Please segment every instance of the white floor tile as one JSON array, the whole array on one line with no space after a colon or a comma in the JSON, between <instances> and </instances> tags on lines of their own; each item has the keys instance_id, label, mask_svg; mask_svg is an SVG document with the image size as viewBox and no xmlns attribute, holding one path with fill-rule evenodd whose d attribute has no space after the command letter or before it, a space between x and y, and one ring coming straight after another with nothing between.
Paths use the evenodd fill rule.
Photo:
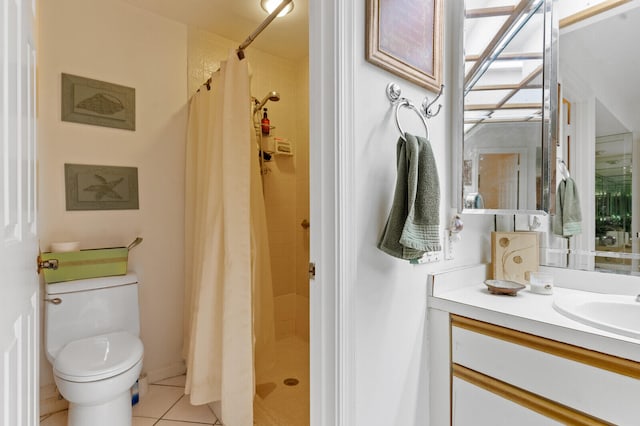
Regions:
<instances>
[{"instance_id":1,"label":"white floor tile","mask_svg":"<svg viewBox=\"0 0 640 426\"><path fill-rule=\"evenodd\" d=\"M183 389L181 388L155 385L150 385L148 393L133 408L133 416L157 418L157 419L162 417L183 395Z\"/></svg>"},{"instance_id":2,"label":"white floor tile","mask_svg":"<svg viewBox=\"0 0 640 426\"><path fill-rule=\"evenodd\" d=\"M185 387L186 377L186 375L179 375L181 376L177 376L166 379L153 384L159 385L172 386Z\"/></svg>"},{"instance_id":3,"label":"white floor tile","mask_svg":"<svg viewBox=\"0 0 640 426\"><path fill-rule=\"evenodd\" d=\"M132 426L151 426L155 425L158 420L157 418L137 417L133 417L132 420Z\"/></svg>"},{"instance_id":4,"label":"white floor tile","mask_svg":"<svg viewBox=\"0 0 640 426\"><path fill-rule=\"evenodd\" d=\"M156 424L159 426L185 426L206 425L213 425L213 423L199 423L195 424L191 422L187 422L168 420L161 420Z\"/></svg>"},{"instance_id":5,"label":"white floor tile","mask_svg":"<svg viewBox=\"0 0 640 426\"><path fill-rule=\"evenodd\" d=\"M208 404L207 404L209 407L213 412L218 419L222 418L221 417L220 415L221 411L221 401L215 401Z\"/></svg>"},{"instance_id":6,"label":"white floor tile","mask_svg":"<svg viewBox=\"0 0 640 426\"><path fill-rule=\"evenodd\" d=\"M211 409L206 405L195 406L190 404L189 399L186 395L176 404L171 409L162 419L181 421L195 422L211 424L215 423L217 419Z\"/></svg>"},{"instance_id":7,"label":"white floor tile","mask_svg":"<svg viewBox=\"0 0 640 426\"><path fill-rule=\"evenodd\" d=\"M67 426L67 410L60 412L56 413L49 416L41 422L40 421L40 426Z\"/></svg>"},{"instance_id":8,"label":"white floor tile","mask_svg":"<svg viewBox=\"0 0 640 426\"><path fill-rule=\"evenodd\" d=\"M280 340L277 345L278 357L277 364L266 377L265 383L269 385L269 389L265 389L265 394L258 407L254 407L254 414L258 425L281 425L285 424L308 425L309 413L309 355L308 343L298 338L294 337ZM133 409L133 416L132 426L174 426L221 425L213 411L208 405L191 406L188 396L184 396L185 375L170 378L149 386L149 391ZM40 422L40 426L66 426L68 412L64 411L46 417ZM282 385L282 379L293 376L300 380L300 384L293 387Z\"/></svg>"}]
</instances>

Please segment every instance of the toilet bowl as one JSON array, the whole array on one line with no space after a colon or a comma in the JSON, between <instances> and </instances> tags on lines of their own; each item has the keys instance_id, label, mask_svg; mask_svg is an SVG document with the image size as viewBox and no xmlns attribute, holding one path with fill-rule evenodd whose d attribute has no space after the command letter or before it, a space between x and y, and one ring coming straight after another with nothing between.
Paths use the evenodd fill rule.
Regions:
<instances>
[{"instance_id":1,"label":"toilet bowl","mask_svg":"<svg viewBox=\"0 0 640 426\"><path fill-rule=\"evenodd\" d=\"M127 332L117 332L73 341L66 345L58 355L54 363L54 378L61 394L70 404L68 425L126 425L131 423L131 403L130 388L139 376L142 368L143 347L139 339Z\"/></svg>"},{"instance_id":2,"label":"toilet bowl","mask_svg":"<svg viewBox=\"0 0 640 426\"><path fill-rule=\"evenodd\" d=\"M69 403L68 426L130 426L132 413L130 389L138 378L142 369L143 345L139 337L139 321L137 291L137 279L134 275L126 276L74 281L47 285L47 301L57 300L46 305L45 319L47 356L53 366L54 380L61 394Z\"/></svg>"}]
</instances>

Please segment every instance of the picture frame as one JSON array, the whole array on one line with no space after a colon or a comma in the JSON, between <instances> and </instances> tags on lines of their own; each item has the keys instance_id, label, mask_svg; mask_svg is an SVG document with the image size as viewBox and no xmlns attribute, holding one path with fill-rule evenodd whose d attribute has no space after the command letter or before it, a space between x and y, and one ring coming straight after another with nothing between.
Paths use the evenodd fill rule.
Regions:
<instances>
[{"instance_id":1,"label":"picture frame","mask_svg":"<svg viewBox=\"0 0 640 426\"><path fill-rule=\"evenodd\" d=\"M139 209L138 184L138 172L136 167L127 167L95 165L65 164L66 211L83 210L116 210Z\"/></svg>"},{"instance_id":2,"label":"picture frame","mask_svg":"<svg viewBox=\"0 0 640 426\"><path fill-rule=\"evenodd\" d=\"M538 272L539 260L539 250L538 233L531 231L520 231L518 232L492 232L491 237L493 278L497 280L505 280L517 282L523 284L527 283L529 272Z\"/></svg>"},{"instance_id":3,"label":"picture frame","mask_svg":"<svg viewBox=\"0 0 640 426\"><path fill-rule=\"evenodd\" d=\"M440 91L442 82L442 0L367 0L366 27L366 60L394 74L425 88L436 92Z\"/></svg>"},{"instance_id":4,"label":"picture frame","mask_svg":"<svg viewBox=\"0 0 640 426\"><path fill-rule=\"evenodd\" d=\"M72 122L134 131L136 126L135 117L135 89L120 85L69 74L61 73L61 117L62 121Z\"/></svg>"}]
</instances>

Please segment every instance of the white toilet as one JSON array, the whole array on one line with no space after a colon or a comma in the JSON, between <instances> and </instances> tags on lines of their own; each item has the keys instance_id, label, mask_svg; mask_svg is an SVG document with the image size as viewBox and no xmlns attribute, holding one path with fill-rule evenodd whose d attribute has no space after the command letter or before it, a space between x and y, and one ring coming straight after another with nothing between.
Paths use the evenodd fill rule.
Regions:
<instances>
[{"instance_id":1,"label":"white toilet","mask_svg":"<svg viewBox=\"0 0 640 426\"><path fill-rule=\"evenodd\" d=\"M61 394L69 403L68 426L130 426L132 413L130 389L139 376L142 367L143 345L139 337L138 281L135 273L120 276L71 281L46 285L45 312L45 338L46 354L53 367L55 382Z\"/></svg>"}]
</instances>

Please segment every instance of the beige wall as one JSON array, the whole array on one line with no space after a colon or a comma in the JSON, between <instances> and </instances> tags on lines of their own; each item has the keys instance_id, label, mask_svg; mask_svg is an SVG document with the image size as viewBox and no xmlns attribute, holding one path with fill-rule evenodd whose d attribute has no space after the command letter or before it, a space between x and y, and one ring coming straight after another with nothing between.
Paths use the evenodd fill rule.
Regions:
<instances>
[{"instance_id":1,"label":"beige wall","mask_svg":"<svg viewBox=\"0 0 640 426\"><path fill-rule=\"evenodd\" d=\"M130 268L140 276L141 335L145 346L144 370L157 377L180 370L183 366L181 355L183 298L184 180L184 152L188 98L238 43L149 13L117 0L106 3L96 0L59 0L55 2L40 1L38 74L39 82L39 198L41 247L45 252L52 241L81 241L83 249L127 245L137 234L144 238L144 243L130 253ZM281 92L281 102L267 104L275 135L291 139L296 145L295 157L279 157L266 164L270 171L265 177L265 193L274 272L274 289L278 338L296 333L308 338L308 234L299 224L308 214L308 60L290 61L249 48L247 54L252 72L252 94L259 99L272 89ZM60 118L60 76L63 72L134 87L136 91L136 131L129 131L64 122ZM140 210L66 212L65 208L64 163L129 166L138 168L140 201ZM41 387L53 383L51 367L43 356L41 362Z\"/></svg>"},{"instance_id":2,"label":"beige wall","mask_svg":"<svg viewBox=\"0 0 640 426\"><path fill-rule=\"evenodd\" d=\"M250 47L246 51L246 57L249 62L252 77L251 84L251 94L260 100L270 91L278 91L282 99L278 102L267 102L267 106L274 136L290 139L295 145L294 157L274 156L272 161L264 163L264 181L265 201L272 262L272 268L277 338L295 334L308 339L308 278L306 273L308 261L308 231L304 231L300 225L303 219L308 219L309 193L308 189L309 179L308 136L309 132L308 103L308 59L304 58L298 61L288 60L259 51ZM239 43L205 31L190 28L188 55L189 94L194 93L227 56L229 51L236 48Z\"/></svg>"},{"instance_id":3,"label":"beige wall","mask_svg":"<svg viewBox=\"0 0 640 426\"><path fill-rule=\"evenodd\" d=\"M83 248L90 248L126 245L139 234L145 241L130 254L130 268L140 276L141 336L145 346L144 370L161 374L181 368L183 277L183 219L184 151L187 111L187 28L183 25L148 13L117 0L107 2L96 0L39 1L39 46L38 67L39 212L41 249L47 250L51 241L81 241ZM63 72L133 87L136 91L136 131L130 131L65 122L60 119L60 76ZM64 163L128 166L138 167L140 208L136 210L65 212ZM41 387L52 383L51 367L44 357L41 363Z\"/></svg>"}]
</instances>

